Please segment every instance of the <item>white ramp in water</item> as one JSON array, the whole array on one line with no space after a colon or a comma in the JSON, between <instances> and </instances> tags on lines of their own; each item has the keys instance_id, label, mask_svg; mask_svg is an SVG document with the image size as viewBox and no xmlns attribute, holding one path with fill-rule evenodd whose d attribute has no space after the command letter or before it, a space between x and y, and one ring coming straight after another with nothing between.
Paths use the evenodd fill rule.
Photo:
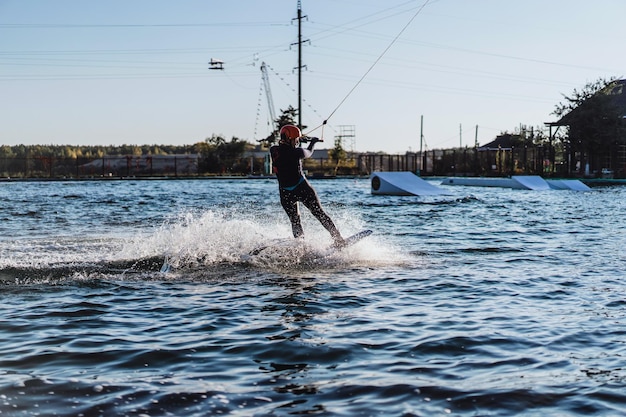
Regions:
<instances>
[{"instance_id":1,"label":"white ramp in water","mask_svg":"<svg viewBox=\"0 0 626 417\"><path fill-rule=\"evenodd\" d=\"M549 179L546 180L552 189L561 190L586 191L592 190L591 188L585 184L578 180L566 180L568 179L554 180Z\"/></svg>"},{"instance_id":2,"label":"white ramp in water","mask_svg":"<svg viewBox=\"0 0 626 417\"><path fill-rule=\"evenodd\" d=\"M450 177L443 180L441 184L446 185L476 186L483 187L498 187L529 190L563 190L586 191L591 190L587 185L578 180L546 180L539 176L513 176L510 178L470 177Z\"/></svg>"},{"instance_id":3,"label":"white ramp in water","mask_svg":"<svg viewBox=\"0 0 626 417\"><path fill-rule=\"evenodd\" d=\"M481 187L491 187L510 188L527 189L518 182L510 178L490 177L450 177L445 179L440 183L443 185L474 186Z\"/></svg>"},{"instance_id":4,"label":"white ramp in water","mask_svg":"<svg viewBox=\"0 0 626 417\"><path fill-rule=\"evenodd\" d=\"M444 195L450 194L445 190L435 186L427 182L411 172L373 172L370 178L371 184L371 193L381 195L415 195L419 196Z\"/></svg>"},{"instance_id":5,"label":"white ramp in water","mask_svg":"<svg viewBox=\"0 0 626 417\"><path fill-rule=\"evenodd\" d=\"M521 184L525 188L531 190L551 190L550 185L542 177L538 176L512 176L511 178Z\"/></svg>"}]
</instances>

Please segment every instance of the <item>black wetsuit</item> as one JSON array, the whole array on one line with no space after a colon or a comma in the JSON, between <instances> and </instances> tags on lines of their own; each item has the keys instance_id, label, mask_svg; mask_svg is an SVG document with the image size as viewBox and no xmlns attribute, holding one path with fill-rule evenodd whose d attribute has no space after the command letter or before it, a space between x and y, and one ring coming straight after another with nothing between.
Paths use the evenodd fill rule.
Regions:
<instances>
[{"instance_id":1,"label":"black wetsuit","mask_svg":"<svg viewBox=\"0 0 626 417\"><path fill-rule=\"evenodd\" d=\"M306 149L282 143L269 149L273 164L273 168L278 180L281 204L291 221L293 234L297 238L304 235L299 212L298 202L302 202L330 233L336 243L341 243L342 239L340 233L331 219L322 208L318 195L306 178L302 169L302 159L309 158L312 154L314 142Z\"/></svg>"}]
</instances>

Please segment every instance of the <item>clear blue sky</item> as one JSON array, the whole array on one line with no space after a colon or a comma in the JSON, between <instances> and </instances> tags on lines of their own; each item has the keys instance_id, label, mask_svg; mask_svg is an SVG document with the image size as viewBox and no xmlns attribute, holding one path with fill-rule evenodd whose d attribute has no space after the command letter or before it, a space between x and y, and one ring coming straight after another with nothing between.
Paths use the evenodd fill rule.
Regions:
<instances>
[{"instance_id":1,"label":"clear blue sky","mask_svg":"<svg viewBox=\"0 0 626 417\"><path fill-rule=\"evenodd\" d=\"M270 83L276 112L297 104L297 22L297 0L178 0L114 0L100 1L68 0L0 0L0 144L108 144L194 144L214 134L254 141L269 134L267 99L261 87L261 61L270 65ZM521 124L537 127L556 118L551 114L564 95L600 78L623 77L626 61L623 45L626 34L626 0L430 0L416 16L426 0L302 0L304 45L303 50L303 123L313 128L330 116L323 135L328 148L343 125L355 127L355 150L400 153L419 150L420 116L424 117L425 146L429 149L473 145L478 124L478 143L487 143L502 131L515 131ZM208 70L211 57L224 60L224 71ZM346 96L373 64L373 68L350 95ZM413 17L411 24L394 40ZM320 137L321 129L310 133Z\"/></svg>"}]
</instances>

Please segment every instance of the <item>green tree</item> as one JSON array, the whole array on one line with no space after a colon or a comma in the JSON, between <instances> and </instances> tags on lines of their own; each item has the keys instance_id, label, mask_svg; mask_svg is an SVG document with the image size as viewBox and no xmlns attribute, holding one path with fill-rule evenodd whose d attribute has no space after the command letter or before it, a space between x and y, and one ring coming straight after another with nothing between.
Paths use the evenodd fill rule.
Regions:
<instances>
[{"instance_id":1,"label":"green tree","mask_svg":"<svg viewBox=\"0 0 626 417\"><path fill-rule=\"evenodd\" d=\"M202 155L200 165L201 170L212 173L235 173L246 172L245 167L241 169L241 159L248 143L246 141L233 137L229 143L222 136L213 134L210 138L207 138L203 144L197 144L196 148L200 150Z\"/></svg>"},{"instance_id":2,"label":"green tree","mask_svg":"<svg viewBox=\"0 0 626 417\"><path fill-rule=\"evenodd\" d=\"M284 125L297 125L296 118L299 112L294 108L290 104L286 110L281 109L281 114L276 121L278 132ZM305 126L300 126L301 129L305 128Z\"/></svg>"},{"instance_id":3,"label":"green tree","mask_svg":"<svg viewBox=\"0 0 626 417\"><path fill-rule=\"evenodd\" d=\"M293 106L289 105L287 109L281 109L281 114L275 121L277 129L271 133L268 137L258 141L268 147L273 145L279 140L278 136L281 128L286 125L297 125L296 118L299 112ZM306 128L306 126L300 126L301 131Z\"/></svg>"},{"instance_id":4,"label":"green tree","mask_svg":"<svg viewBox=\"0 0 626 417\"><path fill-rule=\"evenodd\" d=\"M334 143L334 148L329 151L329 157L334 161L335 161L337 166L342 162L346 160L347 156L347 153L343 147L342 141L341 137L336 137Z\"/></svg>"},{"instance_id":5,"label":"green tree","mask_svg":"<svg viewBox=\"0 0 626 417\"><path fill-rule=\"evenodd\" d=\"M201 148L202 155L201 160L199 163L199 167L201 171L210 172L212 173L221 172L223 168L219 155L218 150L221 145L225 143L225 139L221 136L213 134L210 138L206 138Z\"/></svg>"},{"instance_id":6,"label":"green tree","mask_svg":"<svg viewBox=\"0 0 626 417\"><path fill-rule=\"evenodd\" d=\"M13 150L10 146L6 145L2 145L1 147L0 145L0 156L3 157L10 158L15 156L15 154Z\"/></svg>"},{"instance_id":7,"label":"green tree","mask_svg":"<svg viewBox=\"0 0 626 417\"><path fill-rule=\"evenodd\" d=\"M345 164L347 157L347 153L343 147L342 141L342 137L336 137L334 143L334 148L329 151L329 156L335 163L334 173L336 174L339 169L340 165Z\"/></svg>"}]
</instances>

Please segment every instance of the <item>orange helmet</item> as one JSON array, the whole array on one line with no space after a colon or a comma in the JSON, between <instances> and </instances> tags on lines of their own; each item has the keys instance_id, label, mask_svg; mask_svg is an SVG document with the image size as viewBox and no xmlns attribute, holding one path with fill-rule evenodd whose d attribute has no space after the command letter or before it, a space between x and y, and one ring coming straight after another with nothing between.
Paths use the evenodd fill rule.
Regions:
<instances>
[{"instance_id":1,"label":"orange helmet","mask_svg":"<svg viewBox=\"0 0 626 417\"><path fill-rule=\"evenodd\" d=\"M284 125L280 130L280 134L281 140L287 140L291 142L292 142L301 137L301 133L300 129L296 126L292 125Z\"/></svg>"}]
</instances>

